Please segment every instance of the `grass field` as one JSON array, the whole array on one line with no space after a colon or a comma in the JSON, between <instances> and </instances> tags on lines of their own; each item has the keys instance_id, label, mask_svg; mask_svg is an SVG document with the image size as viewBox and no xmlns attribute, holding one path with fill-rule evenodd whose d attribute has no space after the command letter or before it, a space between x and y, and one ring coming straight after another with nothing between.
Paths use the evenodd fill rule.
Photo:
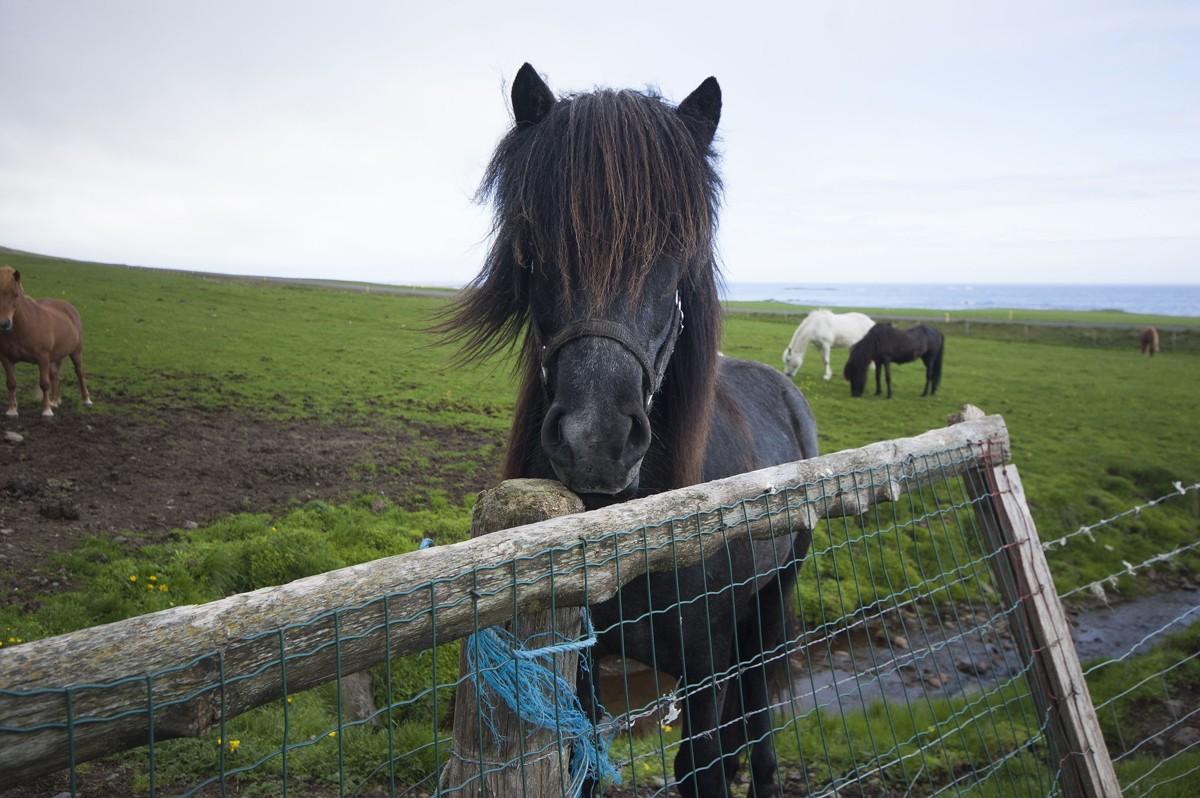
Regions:
<instances>
[{"instance_id":1,"label":"grass field","mask_svg":"<svg viewBox=\"0 0 1200 798\"><path fill-rule=\"evenodd\" d=\"M449 367L451 353L422 331L445 302L442 298L364 293L95 265L8 253L0 261L20 268L31 295L69 297L85 317L87 363L97 413L136 413L139 408L233 411L283 422L301 418L334 429L342 425L465 427L501 439L512 411L511 363L504 361L465 370ZM943 385L936 399L920 399L920 366L895 369L896 399L850 398L844 381L820 381L820 359L811 352L798 379L819 421L821 451L828 452L938 427L965 401L1004 415L1042 538L1053 538L1169 490L1174 481L1200 481L1200 446L1195 431L1200 409L1196 378L1200 354L1175 353L1148 360L1129 350L966 337L949 334ZM441 543L465 537L471 503L439 498L451 474L429 473L430 501L399 505L355 497L213 519L148 546L115 541L111 529L58 556L72 583L39 596L36 608L13 603L0 607L0 629L5 640L28 640L177 604L202 601L413 548L428 533ZM1197 539L1200 508L1194 496L1097 532L1097 543L1082 557L1070 546L1049 555L1060 592L1121 572L1124 566ZM796 319L735 314L727 320L723 350L728 355L777 365ZM304 734L320 735L330 724L330 690L316 690L295 699ZM270 748L269 715L255 711L234 722L245 755ZM211 758L212 741L178 741L180 767L163 775L184 780L192 764ZM293 763L298 775L329 774L331 753L317 745ZM23 413L32 413L33 366L19 367ZM1164 567L1163 572L1194 579L1200 568L1194 556ZM413 717L403 734L420 736L430 718ZM414 443L418 461L439 444ZM1140 591L1145 584L1125 580L1119 590ZM79 412L72 392L65 392L69 413ZM483 448L478 457L495 459L495 448ZM1078 314L1058 314L1057 318L1079 322ZM846 355L834 354L835 373Z\"/></svg>"}]
</instances>

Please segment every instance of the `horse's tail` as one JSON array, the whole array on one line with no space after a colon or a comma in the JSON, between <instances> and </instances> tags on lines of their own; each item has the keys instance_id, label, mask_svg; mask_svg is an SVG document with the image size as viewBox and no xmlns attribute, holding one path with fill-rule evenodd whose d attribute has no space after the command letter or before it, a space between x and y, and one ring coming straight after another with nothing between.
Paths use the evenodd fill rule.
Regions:
<instances>
[{"instance_id":1,"label":"horse's tail","mask_svg":"<svg viewBox=\"0 0 1200 798\"><path fill-rule=\"evenodd\" d=\"M931 391L935 392L940 384L945 346L945 337L939 331L938 336L938 349L935 356L932 368L931 381Z\"/></svg>"}]
</instances>

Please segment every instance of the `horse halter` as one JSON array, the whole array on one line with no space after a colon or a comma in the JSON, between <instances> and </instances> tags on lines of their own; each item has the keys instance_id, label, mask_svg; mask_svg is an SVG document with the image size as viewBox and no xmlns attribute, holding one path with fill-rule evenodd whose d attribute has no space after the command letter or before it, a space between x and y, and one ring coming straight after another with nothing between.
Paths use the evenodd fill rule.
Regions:
<instances>
[{"instance_id":1,"label":"horse halter","mask_svg":"<svg viewBox=\"0 0 1200 798\"><path fill-rule=\"evenodd\" d=\"M632 355L642 369L645 395L644 403L646 412L650 410L654 396L660 389L678 337L684 326L684 315L678 290L675 295L674 310L668 323L669 327L666 338L653 359L642 349L627 326L619 322L596 319L585 319L569 324L545 342L536 321L531 314L531 322L535 339L540 345L540 376L544 391L550 395L549 369L558 353L566 344L579 338L592 337L606 338L618 343Z\"/></svg>"}]
</instances>

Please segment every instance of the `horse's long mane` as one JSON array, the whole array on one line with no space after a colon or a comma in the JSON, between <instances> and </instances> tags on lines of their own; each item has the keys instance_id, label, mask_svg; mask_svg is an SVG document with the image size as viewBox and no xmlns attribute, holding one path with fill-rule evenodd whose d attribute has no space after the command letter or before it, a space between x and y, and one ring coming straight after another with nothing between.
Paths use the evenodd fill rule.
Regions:
<instances>
[{"instance_id":1,"label":"horse's long mane","mask_svg":"<svg viewBox=\"0 0 1200 798\"><path fill-rule=\"evenodd\" d=\"M852 371L865 370L878 353L885 329L893 327L890 322L882 322L875 325L855 344L851 347L845 369L847 374Z\"/></svg>"},{"instance_id":2,"label":"horse's long mane","mask_svg":"<svg viewBox=\"0 0 1200 798\"><path fill-rule=\"evenodd\" d=\"M537 351L528 330L530 323L530 281L533 270L556 270L562 293L590 315L622 302L633 308L653 267L665 258L677 258L683 269L679 290L685 321L651 419L656 439L645 461L643 479L661 489L699 482L714 391L720 322L713 243L720 189L712 148L701 144L692 122L652 92L602 90L560 98L538 124L516 124L499 144L487 168L477 198L494 201L493 241L480 274L471 282L436 327L449 340L461 345L464 359L483 358L513 347L525 336L517 366L522 375L505 472L506 477L530 476L539 455L538 429L547 409L539 380Z\"/></svg>"}]
</instances>

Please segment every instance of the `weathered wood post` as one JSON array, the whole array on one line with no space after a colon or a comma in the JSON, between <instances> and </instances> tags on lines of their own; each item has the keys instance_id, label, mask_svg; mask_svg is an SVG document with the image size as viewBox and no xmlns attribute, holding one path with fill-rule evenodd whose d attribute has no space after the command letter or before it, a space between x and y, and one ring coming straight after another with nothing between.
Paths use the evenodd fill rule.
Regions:
<instances>
[{"instance_id":1,"label":"weathered wood post","mask_svg":"<svg viewBox=\"0 0 1200 798\"><path fill-rule=\"evenodd\" d=\"M1058 770L1064 795L1083 798L1119 798L1121 792L1083 674L1071 634L1032 516L1029 511L1016 466L1001 464L968 471L963 477L988 549L995 553L989 560L1005 605L1016 608L1011 617L1012 631L1022 658L1030 663L1030 690L1040 718L1046 718L1046 734L1052 754L1051 766ZM966 405L949 419L951 424L984 417L983 411L972 405Z\"/></svg>"},{"instance_id":2,"label":"weathered wood post","mask_svg":"<svg viewBox=\"0 0 1200 798\"><path fill-rule=\"evenodd\" d=\"M465 644L460 655L460 678L455 700L453 754L440 775L441 794L484 798L520 796L561 796L570 782L570 747L560 746L561 738L548 731L531 729L498 698L485 699L469 671ZM501 530L585 510L580 499L557 481L522 479L510 480L480 494L473 512L471 530L472 539ZM504 625L518 641L553 631L570 640L579 637L580 611L577 606L526 614L513 610L518 623ZM573 685L578 659L574 652L555 655L556 672ZM483 719L483 712L490 713L490 724Z\"/></svg>"}]
</instances>

